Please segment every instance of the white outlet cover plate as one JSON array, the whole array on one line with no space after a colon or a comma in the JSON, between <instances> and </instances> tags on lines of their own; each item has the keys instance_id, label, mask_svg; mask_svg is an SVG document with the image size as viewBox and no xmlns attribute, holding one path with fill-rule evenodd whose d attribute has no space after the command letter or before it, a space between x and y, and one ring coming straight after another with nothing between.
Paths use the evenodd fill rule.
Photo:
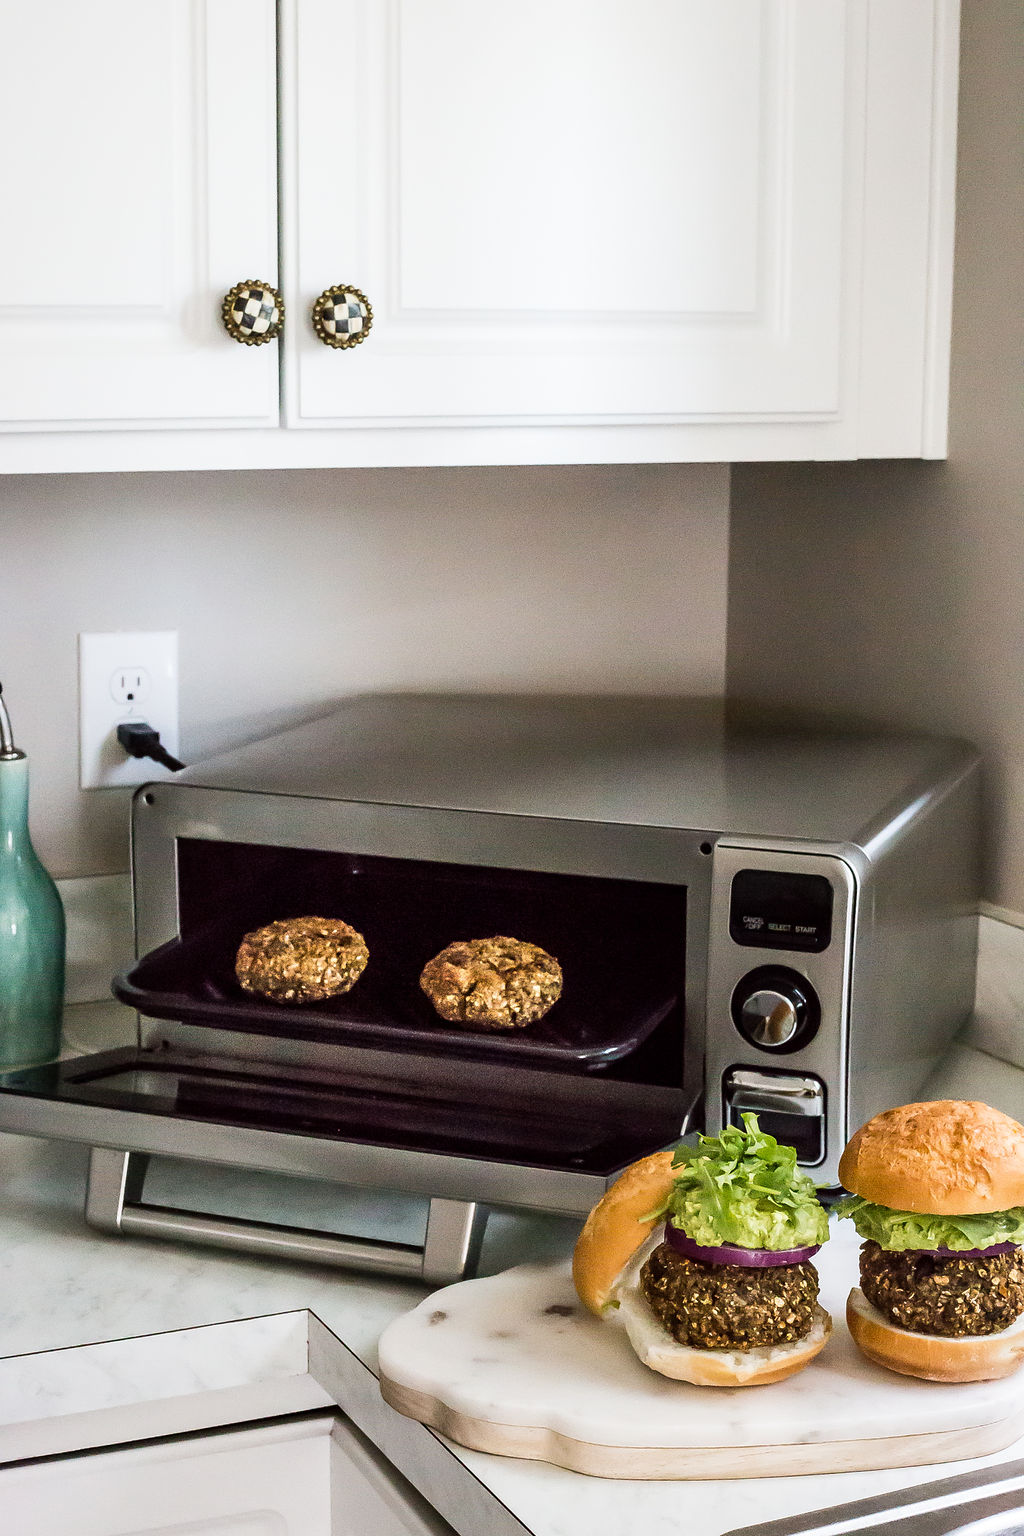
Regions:
<instances>
[{"instance_id":1,"label":"white outlet cover plate","mask_svg":"<svg viewBox=\"0 0 1024 1536\"><path fill-rule=\"evenodd\" d=\"M170 777L172 772L155 761L128 757L116 739L116 726L127 720L145 721L159 732L161 743L172 756L178 757L178 636L176 631L144 632L80 633L79 637L79 699L80 785L82 789L122 787Z\"/></svg>"}]
</instances>

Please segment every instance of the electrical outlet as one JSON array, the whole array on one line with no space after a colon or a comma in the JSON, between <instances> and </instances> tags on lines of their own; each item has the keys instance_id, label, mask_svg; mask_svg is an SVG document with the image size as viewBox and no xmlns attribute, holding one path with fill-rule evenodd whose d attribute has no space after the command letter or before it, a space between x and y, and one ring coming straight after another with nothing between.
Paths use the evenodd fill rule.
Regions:
<instances>
[{"instance_id":1,"label":"electrical outlet","mask_svg":"<svg viewBox=\"0 0 1024 1536\"><path fill-rule=\"evenodd\" d=\"M150 675L144 667L118 668L110 679L110 693L115 702L126 707L138 703L144 702L150 693Z\"/></svg>"},{"instance_id":2,"label":"electrical outlet","mask_svg":"<svg viewBox=\"0 0 1024 1536\"><path fill-rule=\"evenodd\" d=\"M145 721L159 732L161 743L172 756L178 756L178 637L176 632L119 632L102 634L79 634L79 659L80 786L84 789L129 786L169 776L170 771L152 760L129 758L116 739L117 725L130 720Z\"/></svg>"}]
</instances>

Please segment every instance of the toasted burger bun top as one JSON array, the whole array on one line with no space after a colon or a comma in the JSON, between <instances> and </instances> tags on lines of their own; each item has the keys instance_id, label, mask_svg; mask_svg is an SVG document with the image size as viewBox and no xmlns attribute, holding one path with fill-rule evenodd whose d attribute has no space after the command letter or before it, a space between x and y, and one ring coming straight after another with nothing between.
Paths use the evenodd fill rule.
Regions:
<instances>
[{"instance_id":1,"label":"toasted burger bun top","mask_svg":"<svg viewBox=\"0 0 1024 1536\"><path fill-rule=\"evenodd\" d=\"M934 1215L964 1215L1000 1211L1024 1204L1024 1127L1003 1113L977 1101L942 1100L898 1106L874 1117L857 1131L845 1149L839 1165L839 1179L845 1188L867 1200L894 1209Z\"/></svg>"},{"instance_id":2,"label":"toasted burger bun top","mask_svg":"<svg viewBox=\"0 0 1024 1536\"><path fill-rule=\"evenodd\" d=\"M614 1283L633 1255L650 1234L657 1222L641 1219L665 1199L673 1184L672 1149L652 1154L629 1166L609 1189L588 1216L576 1245L573 1262L573 1276L578 1295L590 1311L600 1316L608 1302Z\"/></svg>"}]
</instances>

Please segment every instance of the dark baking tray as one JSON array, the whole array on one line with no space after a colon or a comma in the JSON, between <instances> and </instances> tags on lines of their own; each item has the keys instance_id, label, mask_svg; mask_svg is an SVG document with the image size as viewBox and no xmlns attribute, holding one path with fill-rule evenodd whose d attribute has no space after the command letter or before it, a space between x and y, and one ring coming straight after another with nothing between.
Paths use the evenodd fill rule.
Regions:
<instances>
[{"instance_id":1,"label":"dark baking tray","mask_svg":"<svg viewBox=\"0 0 1024 1536\"><path fill-rule=\"evenodd\" d=\"M439 1018L417 984L422 967L438 949L398 938L379 946L369 927L364 928L371 956L367 969L349 993L322 1003L296 1005L255 998L240 987L234 975L234 960L243 932L231 923L206 926L152 951L112 983L115 996L145 1015L258 1034L504 1061L512 1059L587 1069L607 1066L634 1052L678 1004L677 994L665 977L632 967L625 972L616 968L604 933L565 931L553 949L564 969L563 995L544 1019L515 1031L485 1032L454 1027Z\"/></svg>"}]
</instances>

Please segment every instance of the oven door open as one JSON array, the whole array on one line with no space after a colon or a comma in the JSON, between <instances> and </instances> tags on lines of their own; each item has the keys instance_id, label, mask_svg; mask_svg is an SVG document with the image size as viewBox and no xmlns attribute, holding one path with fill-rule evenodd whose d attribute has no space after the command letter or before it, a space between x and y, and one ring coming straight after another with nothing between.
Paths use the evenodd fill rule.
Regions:
<instances>
[{"instance_id":1,"label":"oven door open","mask_svg":"<svg viewBox=\"0 0 1024 1536\"><path fill-rule=\"evenodd\" d=\"M685 971L692 888L669 880L403 858L335 847L258 843L222 836L213 818L169 817L156 863L136 848L136 900L164 912L156 922L142 910L139 934L157 939L114 988L142 1016L139 1047L7 1074L0 1082L0 1127L81 1142L95 1148L86 1213L97 1226L393 1270L437 1281L465 1274L488 1206L584 1216L625 1165L680 1138L693 1121L701 1084L701 1046L685 1023L704 991ZM146 1159L154 1154L428 1196L436 1215L433 1244L399 1256L305 1233L275 1233L149 1206L141 1198ZM418 983L424 963L454 940L503 934L536 943L560 960L563 992L546 1017L521 1030L477 1032L439 1019ZM275 919L304 915L343 918L365 936L371 959L351 992L323 1004L287 1005L244 993L234 975L234 958L243 935ZM557 853L558 831L543 840Z\"/></svg>"}]
</instances>

